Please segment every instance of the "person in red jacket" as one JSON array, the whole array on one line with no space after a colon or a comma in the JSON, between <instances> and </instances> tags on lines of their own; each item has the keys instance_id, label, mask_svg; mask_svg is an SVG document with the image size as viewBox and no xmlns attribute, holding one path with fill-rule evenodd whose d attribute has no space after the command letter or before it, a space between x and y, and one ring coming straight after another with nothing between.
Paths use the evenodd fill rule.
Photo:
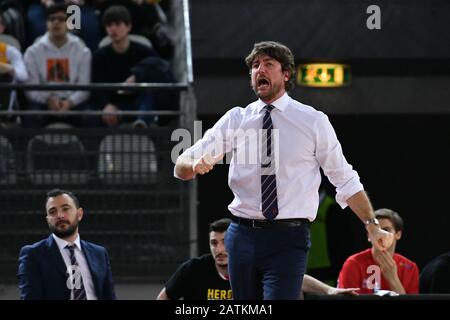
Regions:
<instances>
[{"instance_id":1,"label":"person in red jacket","mask_svg":"<svg viewBox=\"0 0 450 320\"><path fill-rule=\"evenodd\" d=\"M394 234L394 240L391 246L385 251L381 251L373 247L350 256L345 262L339 274L338 283L338 288L353 287L361 288L357 293L364 294L371 294L375 293L379 290L388 290L400 294L417 294L419 290L419 271L416 263L397 253L395 251L397 241L401 238L404 224L402 219L397 212L389 209L380 209L375 211L375 216L381 228L386 231Z\"/></svg>"}]
</instances>

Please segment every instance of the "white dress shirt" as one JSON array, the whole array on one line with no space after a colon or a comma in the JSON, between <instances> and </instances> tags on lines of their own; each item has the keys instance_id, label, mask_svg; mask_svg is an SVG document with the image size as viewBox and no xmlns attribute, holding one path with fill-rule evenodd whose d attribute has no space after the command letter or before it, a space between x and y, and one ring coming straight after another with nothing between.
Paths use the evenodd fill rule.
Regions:
<instances>
[{"instance_id":1,"label":"white dress shirt","mask_svg":"<svg viewBox=\"0 0 450 320\"><path fill-rule=\"evenodd\" d=\"M80 270L82 277L84 287L86 292L87 300L97 300L97 298L91 274L85 257L81 249L80 238L78 234L77 237L73 244L75 245L74 254ZM66 246L72 244L58 237L54 233L52 235L57 244L67 268L72 265L70 258L70 253ZM72 301L74 292L72 290L71 295L71 299Z\"/></svg>"},{"instance_id":2,"label":"white dress shirt","mask_svg":"<svg viewBox=\"0 0 450 320\"><path fill-rule=\"evenodd\" d=\"M312 221L316 218L319 203L319 195L318 191L321 181L320 166L336 189L336 200L343 209L347 206L347 199L363 189L358 174L346 160L332 125L325 114L299 102L285 94L271 104L275 107L271 113L274 131L273 137L275 158L277 169L276 173L277 193L279 213L275 219L306 218ZM258 100L244 108L235 107L230 110L198 141L183 153L194 159L199 159L205 152L215 156L224 152L231 152L231 157L228 181L235 198L228 207L231 213L239 217L250 219L265 219L261 210L261 166L260 155L254 162L248 152L252 150L255 139L263 140L255 135L245 134L248 138L242 139L243 132L256 132L262 128L265 102Z\"/></svg>"}]
</instances>

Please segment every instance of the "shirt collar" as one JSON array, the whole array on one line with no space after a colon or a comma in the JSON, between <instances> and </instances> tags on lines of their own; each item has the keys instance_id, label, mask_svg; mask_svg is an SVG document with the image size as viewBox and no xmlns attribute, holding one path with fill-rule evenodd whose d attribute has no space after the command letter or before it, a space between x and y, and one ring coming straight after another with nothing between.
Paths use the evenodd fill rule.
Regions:
<instances>
[{"instance_id":1,"label":"shirt collar","mask_svg":"<svg viewBox=\"0 0 450 320\"><path fill-rule=\"evenodd\" d=\"M63 239L58 237L54 234L52 234L53 237L57 244L59 249L62 250L68 245L72 244ZM76 247L77 248L81 251L81 246L79 234L77 234L77 236L74 242L73 243Z\"/></svg>"},{"instance_id":2,"label":"shirt collar","mask_svg":"<svg viewBox=\"0 0 450 320\"><path fill-rule=\"evenodd\" d=\"M282 96L270 104L272 105L277 109L281 111L284 111L286 108L289 102L290 98L286 92L282 95ZM260 99L258 99L256 103L256 105L258 112L261 112L263 109L267 104Z\"/></svg>"}]
</instances>

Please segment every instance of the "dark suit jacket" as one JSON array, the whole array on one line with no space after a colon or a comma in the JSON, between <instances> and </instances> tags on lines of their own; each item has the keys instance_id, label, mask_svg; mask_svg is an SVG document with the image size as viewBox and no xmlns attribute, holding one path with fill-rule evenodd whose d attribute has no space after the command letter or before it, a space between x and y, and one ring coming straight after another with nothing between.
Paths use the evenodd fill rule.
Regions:
<instances>
[{"instance_id":1,"label":"dark suit jacket","mask_svg":"<svg viewBox=\"0 0 450 320\"><path fill-rule=\"evenodd\" d=\"M21 299L30 300L48 299L51 300L69 300L70 296L70 291L66 284L68 276L66 270L66 266L57 244L51 234L49 237L31 245L27 245L22 248L19 255L19 265L18 272L19 286ZM116 298L108 254L105 248L83 240L81 240L81 246L87 262L92 278L96 294L99 300L111 300Z\"/></svg>"}]
</instances>

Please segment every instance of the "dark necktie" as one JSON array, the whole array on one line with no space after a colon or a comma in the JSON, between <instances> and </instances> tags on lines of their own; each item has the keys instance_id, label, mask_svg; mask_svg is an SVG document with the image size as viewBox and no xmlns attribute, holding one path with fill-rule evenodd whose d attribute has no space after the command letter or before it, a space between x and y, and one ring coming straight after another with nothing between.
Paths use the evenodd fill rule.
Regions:
<instances>
[{"instance_id":1,"label":"dark necktie","mask_svg":"<svg viewBox=\"0 0 450 320\"><path fill-rule=\"evenodd\" d=\"M263 119L263 138L261 164L261 188L262 214L269 220L274 220L278 213L276 179L274 158L272 154L272 133L273 125L270 113L273 110L274 106L270 105L265 105L265 113ZM266 139L263 139L265 135Z\"/></svg>"},{"instance_id":2,"label":"dark necktie","mask_svg":"<svg viewBox=\"0 0 450 320\"><path fill-rule=\"evenodd\" d=\"M67 245L65 248L69 250L70 254L70 262L72 266L76 266L75 270L78 270L79 274L80 287L79 289L75 288L73 290L73 300L87 300L87 297L82 278L80 269L76 259L74 249L75 251L75 246L73 245ZM71 284L75 285L76 279L76 277L73 277L73 283Z\"/></svg>"}]
</instances>

